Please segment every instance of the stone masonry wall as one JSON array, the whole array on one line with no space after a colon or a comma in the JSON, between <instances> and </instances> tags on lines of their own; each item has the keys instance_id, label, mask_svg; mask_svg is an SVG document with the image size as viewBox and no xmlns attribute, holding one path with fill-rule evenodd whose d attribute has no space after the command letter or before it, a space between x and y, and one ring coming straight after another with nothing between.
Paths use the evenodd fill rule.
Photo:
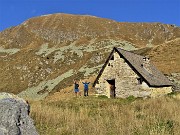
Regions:
<instances>
[{"instance_id":1,"label":"stone masonry wall","mask_svg":"<svg viewBox=\"0 0 180 135\"><path fill-rule=\"evenodd\" d=\"M151 97L156 97L160 96L165 95L172 92L172 87L163 87L161 88L150 88L151 90Z\"/></svg>"},{"instance_id":2,"label":"stone masonry wall","mask_svg":"<svg viewBox=\"0 0 180 135\"><path fill-rule=\"evenodd\" d=\"M114 60L110 60L108 64L105 68L104 71L99 79L98 84L96 84L96 89L98 93L98 94L105 95L109 97L110 97L110 88L109 83L105 80L111 80L115 79L115 84L116 90L115 88L116 97L126 98L127 97L132 95L136 97L149 97L153 96L153 97L157 95L158 96L166 94L171 92L171 87L163 88L151 88L144 82L141 84L138 83L138 78L140 78L131 68L124 60L122 57L121 59L119 55L116 51L114 54Z\"/></svg>"}]
</instances>

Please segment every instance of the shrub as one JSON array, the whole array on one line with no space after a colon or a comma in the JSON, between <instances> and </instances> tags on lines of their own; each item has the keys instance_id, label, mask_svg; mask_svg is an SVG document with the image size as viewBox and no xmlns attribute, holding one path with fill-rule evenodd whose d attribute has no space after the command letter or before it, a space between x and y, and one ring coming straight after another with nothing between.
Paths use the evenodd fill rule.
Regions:
<instances>
[{"instance_id":1,"label":"shrub","mask_svg":"<svg viewBox=\"0 0 180 135\"><path fill-rule=\"evenodd\" d=\"M135 97L131 95L132 96L127 97L126 99L130 102L135 101L137 99Z\"/></svg>"},{"instance_id":2,"label":"shrub","mask_svg":"<svg viewBox=\"0 0 180 135\"><path fill-rule=\"evenodd\" d=\"M105 95L98 95L98 98L105 99L109 98Z\"/></svg>"}]
</instances>

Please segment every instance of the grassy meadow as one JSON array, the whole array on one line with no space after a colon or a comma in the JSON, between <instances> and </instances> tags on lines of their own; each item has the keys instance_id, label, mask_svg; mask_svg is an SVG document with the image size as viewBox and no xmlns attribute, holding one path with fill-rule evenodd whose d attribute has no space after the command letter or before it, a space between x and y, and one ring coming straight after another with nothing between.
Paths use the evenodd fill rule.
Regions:
<instances>
[{"instance_id":1,"label":"grassy meadow","mask_svg":"<svg viewBox=\"0 0 180 135\"><path fill-rule=\"evenodd\" d=\"M46 99L42 101L36 101L31 102L31 117L35 120L35 125L40 135L180 135L180 109L179 111L180 104L180 100L172 98L170 96L153 99L136 99L132 97L125 99L109 99L105 97L96 97L91 96L87 97L73 97L69 98L65 97L57 100L50 99Z\"/></svg>"}]
</instances>

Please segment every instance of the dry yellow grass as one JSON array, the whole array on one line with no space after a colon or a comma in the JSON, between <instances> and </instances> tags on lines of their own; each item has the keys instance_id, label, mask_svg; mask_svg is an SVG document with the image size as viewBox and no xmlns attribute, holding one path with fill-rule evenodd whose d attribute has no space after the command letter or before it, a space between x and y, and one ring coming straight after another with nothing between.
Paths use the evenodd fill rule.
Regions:
<instances>
[{"instance_id":1,"label":"dry yellow grass","mask_svg":"<svg viewBox=\"0 0 180 135\"><path fill-rule=\"evenodd\" d=\"M128 99L110 99L97 97L85 97L75 98L64 98L60 100L50 101L47 100L39 102L31 102L31 117L35 120L35 124L38 130L41 135L98 135L180 135L180 113L179 108L180 104L180 100L175 99L168 97L164 97L156 99L145 99L147 100L130 98Z\"/></svg>"},{"instance_id":2,"label":"dry yellow grass","mask_svg":"<svg viewBox=\"0 0 180 135\"><path fill-rule=\"evenodd\" d=\"M65 99L68 97L68 98L72 98L75 97L74 89L73 80L72 82L72 86L67 87L63 89L60 89L59 91L52 94L47 97L46 100L46 101L50 102L48 101L57 101ZM79 96L81 95L82 97L84 93L83 92L84 87L82 83L83 82L86 80L89 82L90 82L89 89L90 89L89 93L90 95L94 95L95 91L95 89L96 88L92 87L94 81L96 77L97 76L92 76L88 78L87 76L85 79L79 80L77 81L81 81L79 83L79 87L80 93L77 95ZM76 79L75 77L74 79Z\"/></svg>"},{"instance_id":3,"label":"dry yellow grass","mask_svg":"<svg viewBox=\"0 0 180 135\"><path fill-rule=\"evenodd\" d=\"M157 46L152 49L149 53L149 54L152 59L152 61L158 69L161 69L159 70L166 74L175 73L176 73L180 72L180 54L179 56L180 48L180 38L175 39L177 40L173 40L163 44Z\"/></svg>"}]
</instances>

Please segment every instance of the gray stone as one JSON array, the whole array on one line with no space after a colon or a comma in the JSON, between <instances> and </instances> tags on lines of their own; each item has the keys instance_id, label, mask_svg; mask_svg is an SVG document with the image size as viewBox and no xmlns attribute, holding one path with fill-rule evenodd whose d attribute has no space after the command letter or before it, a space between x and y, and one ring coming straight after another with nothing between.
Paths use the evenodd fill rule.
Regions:
<instances>
[{"instance_id":1,"label":"gray stone","mask_svg":"<svg viewBox=\"0 0 180 135\"><path fill-rule=\"evenodd\" d=\"M14 95L6 93L0 93L0 135L38 135L34 125L33 126L33 121L28 114L28 104L22 99Z\"/></svg>"},{"instance_id":2,"label":"gray stone","mask_svg":"<svg viewBox=\"0 0 180 135\"><path fill-rule=\"evenodd\" d=\"M180 73L171 73L170 77L169 75L168 77L171 82L173 85L173 91L178 92L180 92Z\"/></svg>"}]
</instances>

